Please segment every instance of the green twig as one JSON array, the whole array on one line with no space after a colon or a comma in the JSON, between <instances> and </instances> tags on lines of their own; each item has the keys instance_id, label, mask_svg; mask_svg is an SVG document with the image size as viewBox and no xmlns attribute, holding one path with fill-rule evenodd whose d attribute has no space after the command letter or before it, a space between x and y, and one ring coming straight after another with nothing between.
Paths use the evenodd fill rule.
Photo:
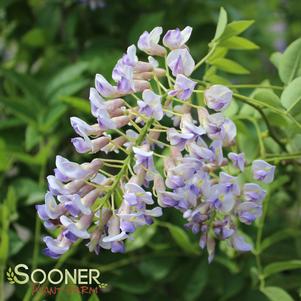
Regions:
<instances>
[{"instance_id":1,"label":"green twig","mask_svg":"<svg viewBox=\"0 0 301 301\"><path fill-rule=\"evenodd\" d=\"M203 63L205 63L208 58L213 54L215 50L217 45L215 44L214 44L206 56L201 59L195 66L194 71L198 69Z\"/></svg>"}]
</instances>

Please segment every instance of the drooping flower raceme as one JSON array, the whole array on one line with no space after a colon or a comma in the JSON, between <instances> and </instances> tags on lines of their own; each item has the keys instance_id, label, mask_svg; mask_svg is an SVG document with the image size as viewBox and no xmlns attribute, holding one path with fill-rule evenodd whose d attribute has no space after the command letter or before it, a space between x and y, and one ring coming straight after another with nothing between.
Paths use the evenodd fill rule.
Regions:
<instances>
[{"instance_id":1,"label":"drooping flower raceme","mask_svg":"<svg viewBox=\"0 0 301 301\"><path fill-rule=\"evenodd\" d=\"M78 153L88 153L91 161L79 164L57 155L54 175L47 176L48 186L44 204L36 206L37 212L47 230L57 230L57 237L45 236L45 254L56 259L72 247L73 243L81 239L86 241L89 251L98 254L105 248L115 252L125 252L126 242L139 227L150 225L163 214L162 208L172 207L181 212L186 222L185 226L198 236L200 249L207 248L210 262L214 256L217 240L227 241L229 246L242 252L251 250L252 246L240 232L239 223L250 225L261 216L262 205L267 191L260 186L273 182L275 167L261 159L248 163L244 154L232 149L236 142L237 130L234 122L224 114L232 100L232 90L220 84L208 86L191 77L196 66L187 45L192 31L191 27L170 30L163 36L163 45L159 44L163 31L161 27L156 27L152 31L143 33L138 40L138 48L148 55L147 61L142 61L138 58L136 45L131 45L112 70L112 82L99 73L95 78L95 87L91 87L89 97L92 117L96 120L91 124L77 117L72 117L70 121L76 135L71 141ZM203 95L204 107L193 100L196 93ZM114 152L120 154L117 160L110 155ZM164 56L165 66L161 65Z\"/></svg>"}]
</instances>

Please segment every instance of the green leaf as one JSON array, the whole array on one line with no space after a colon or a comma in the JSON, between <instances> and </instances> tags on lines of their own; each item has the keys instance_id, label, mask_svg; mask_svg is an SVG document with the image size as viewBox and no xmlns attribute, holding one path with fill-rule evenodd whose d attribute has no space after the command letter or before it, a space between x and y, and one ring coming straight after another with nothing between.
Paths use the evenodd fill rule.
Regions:
<instances>
[{"instance_id":1,"label":"green leaf","mask_svg":"<svg viewBox=\"0 0 301 301\"><path fill-rule=\"evenodd\" d=\"M301 260L291 260L287 261L275 262L268 265L264 268L263 272L266 278L272 275L286 270L301 269Z\"/></svg>"},{"instance_id":2,"label":"green leaf","mask_svg":"<svg viewBox=\"0 0 301 301\"><path fill-rule=\"evenodd\" d=\"M0 139L0 172L3 171L8 170L13 162L11 153L8 151L4 140Z\"/></svg>"},{"instance_id":3,"label":"green leaf","mask_svg":"<svg viewBox=\"0 0 301 301\"><path fill-rule=\"evenodd\" d=\"M190 240L187 234L183 229L178 226L172 224L166 223L164 223L164 227L165 225L168 229L172 237L179 247L183 249L185 252L194 254L198 254L199 252L197 248L195 248L195 247Z\"/></svg>"},{"instance_id":4,"label":"green leaf","mask_svg":"<svg viewBox=\"0 0 301 301\"><path fill-rule=\"evenodd\" d=\"M183 300L185 301L189 301L200 300L198 299L205 287L207 283L208 279L208 265L207 260L201 260L195 267L191 272L191 274L186 276L189 278L185 287L183 287Z\"/></svg>"},{"instance_id":5,"label":"green leaf","mask_svg":"<svg viewBox=\"0 0 301 301\"><path fill-rule=\"evenodd\" d=\"M301 76L301 38L298 39L290 44L283 54L280 60L279 65L279 75L282 81L287 84L299 76Z\"/></svg>"},{"instance_id":6,"label":"green leaf","mask_svg":"<svg viewBox=\"0 0 301 301\"><path fill-rule=\"evenodd\" d=\"M43 90L41 87L40 83L37 79L33 77L28 75L15 72L11 70L1 70L1 72L5 78L8 82L13 84L15 89L16 88L20 89L26 96L26 100L24 99L24 95L21 99L29 108L31 111L33 107L37 109L35 110L39 110L42 108L43 96ZM10 89L5 90L9 96L16 99L16 93L11 91ZM38 112L34 111L33 113L35 114Z\"/></svg>"},{"instance_id":7,"label":"green leaf","mask_svg":"<svg viewBox=\"0 0 301 301\"><path fill-rule=\"evenodd\" d=\"M9 186L5 201L7 207L9 211L10 217L9 219L12 220L15 216L13 215L16 215L17 201L15 188L13 186Z\"/></svg>"},{"instance_id":8,"label":"green leaf","mask_svg":"<svg viewBox=\"0 0 301 301\"><path fill-rule=\"evenodd\" d=\"M71 84L74 80L79 78L82 74L82 73L88 69L88 63L86 62L79 62L69 66L62 68L59 72L55 74L51 80L49 82L46 89L46 95L49 97L58 92L57 90L62 88L68 84ZM66 95L70 95L67 92Z\"/></svg>"},{"instance_id":9,"label":"green leaf","mask_svg":"<svg viewBox=\"0 0 301 301\"><path fill-rule=\"evenodd\" d=\"M216 66L219 69L229 73L238 74L249 74L249 71L244 67L232 60L223 58L220 58L213 61L212 60L212 65Z\"/></svg>"},{"instance_id":10,"label":"green leaf","mask_svg":"<svg viewBox=\"0 0 301 301\"><path fill-rule=\"evenodd\" d=\"M226 55L228 51L228 49L224 47L217 47L213 53L207 60L207 61L210 65L213 60L220 58L224 58Z\"/></svg>"},{"instance_id":11,"label":"green leaf","mask_svg":"<svg viewBox=\"0 0 301 301\"><path fill-rule=\"evenodd\" d=\"M41 138L39 133L36 128L30 125L28 126L27 126L25 134L25 147L26 151L29 151L39 143Z\"/></svg>"},{"instance_id":12,"label":"green leaf","mask_svg":"<svg viewBox=\"0 0 301 301\"><path fill-rule=\"evenodd\" d=\"M276 108L282 108L278 95L273 92L273 90L264 88L257 88L251 95L251 97L261 101L261 102L266 103Z\"/></svg>"},{"instance_id":13,"label":"green leaf","mask_svg":"<svg viewBox=\"0 0 301 301\"><path fill-rule=\"evenodd\" d=\"M51 132L55 127L61 118L66 112L67 109L65 105L57 105L51 108L50 108L46 115L43 119L41 123L40 128L42 132Z\"/></svg>"},{"instance_id":14,"label":"green leaf","mask_svg":"<svg viewBox=\"0 0 301 301\"><path fill-rule=\"evenodd\" d=\"M227 268L231 273L235 274L239 272L240 270L239 266L236 262L232 260L227 257L215 256L214 261Z\"/></svg>"},{"instance_id":15,"label":"green leaf","mask_svg":"<svg viewBox=\"0 0 301 301\"><path fill-rule=\"evenodd\" d=\"M290 295L284 290L282 288L276 287L266 287L261 289L261 292L272 301L294 301Z\"/></svg>"},{"instance_id":16,"label":"green leaf","mask_svg":"<svg viewBox=\"0 0 301 301\"><path fill-rule=\"evenodd\" d=\"M9 210L6 205L7 204L1 204L0 207L1 218L0 220L1 228L1 232L0 251L0 265L2 265L2 266L6 264L6 260L8 256L9 248L9 238L8 234L9 222Z\"/></svg>"},{"instance_id":17,"label":"green leaf","mask_svg":"<svg viewBox=\"0 0 301 301\"><path fill-rule=\"evenodd\" d=\"M80 301L82 300L80 292L78 291L75 285L62 285L60 289L55 300L58 301L69 301L71 296L72 296L72 301Z\"/></svg>"},{"instance_id":18,"label":"green leaf","mask_svg":"<svg viewBox=\"0 0 301 301\"><path fill-rule=\"evenodd\" d=\"M134 232L133 236L133 240L127 240L126 245L126 249L128 252L141 248L147 244L154 235L156 232L157 226L154 224L150 226L144 226L139 228Z\"/></svg>"},{"instance_id":19,"label":"green leaf","mask_svg":"<svg viewBox=\"0 0 301 301\"><path fill-rule=\"evenodd\" d=\"M215 35L213 39L213 41L215 41L219 39L221 37L225 30L227 25L227 13L223 7L221 7L216 30Z\"/></svg>"},{"instance_id":20,"label":"green leaf","mask_svg":"<svg viewBox=\"0 0 301 301\"><path fill-rule=\"evenodd\" d=\"M292 115L300 113L301 107L301 76L289 83L289 84L284 90L281 95L281 102L283 106L287 109L287 111L291 113ZM301 48L300 51L301 53Z\"/></svg>"},{"instance_id":21,"label":"green leaf","mask_svg":"<svg viewBox=\"0 0 301 301\"><path fill-rule=\"evenodd\" d=\"M73 95L86 88L89 83L89 80L78 78L79 79L75 79L71 82L67 83L56 90L51 96L50 101L51 103L55 103L59 102L61 97L64 96L66 96Z\"/></svg>"},{"instance_id":22,"label":"green leaf","mask_svg":"<svg viewBox=\"0 0 301 301\"><path fill-rule=\"evenodd\" d=\"M148 278L158 281L166 278L174 265L175 261L175 258L171 256L151 257L149 256L139 263L139 269L142 274Z\"/></svg>"},{"instance_id":23,"label":"green leaf","mask_svg":"<svg viewBox=\"0 0 301 301\"><path fill-rule=\"evenodd\" d=\"M65 103L69 105L82 112L87 113L89 114L91 109L90 108L89 102L85 99L80 98L71 96L61 96L60 99Z\"/></svg>"},{"instance_id":24,"label":"green leaf","mask_svg":"<svg viewBox=\"0 0 301 301\"><path fill-rule=\"evenodd\" d=\"M228 24L221 38L221 41L223 41L231 37L238 35L243 32L251 26L254 22L254 20L243 20L239 21L234 21Z\"/></svg>"},{"instance_id":25,"label":"green leaf","mask_svg":"<svg viewBox=\"0 0 301 301\"><path fill-rule=\"evenodd\" d=\"M0 96L0 101L4 104L6 109L13 114L28 124L30 124L34 126L36 126L36 120L37 116L36 113L31 109L36 106L28 101L27 103L27 99L20 98L14 97L15 98L2 96L1 98Z\"/></svg>"},{"instance_id":26,"label":"green leaf","mask_svg":"<svg viewBox=\"0 0 301 301\"><path fill-rule=\"evenodd\" d=\"M279 52L275 52L270 56L270 60L277 69L279 68L280 61L283 55L283 54Z\"/></svg>"},{"instance_id":27,"label":"green leaf","mask_svg":"<svg viewBox=\"0 0 301 301\"><path fill-rule=\"evenodd\" d=\"M24 125L24 122L18 118L12 118L10 115L10 117L6 119L0 120L0 130L3 130L20 126Z\"/></svg>"},{"instance_id":28,"label":"green leaf","mask_svg":"<svg viewBox=\"0 0 301 301\"><path fill-rule=\"evenodd\" d=\"M229 49L249 50L259 49L258 48L260 47L254 43L246 38L234 36L235 37L231 37L223 41L219 44L221 47L225 47Z\"/></svg>"},{"instance_id":29,"label":"green leaf","mask_svg":"<svg viewBox=\"0 0 301 301\"><path fill-rule=\"evenodd\" d=\"M41 47L45 45L46 41L45 36L46 36L44 30L39 28L33 28L33 29L29 31L23 36L22 40L25 45L32 47Z\"/></svg>"},{"instance_id":30,"label":"green leaf","mask_svg":"<svg viewBox=\"0 0 301 301\"><path fill-rule=\"evenodd\" d=\"M301 236L301 232L300 230L292 229L285 229L280 231L279 231L264 239L261 244L261 252L265 250L276 243L277 243L283 240L291 239L291 237L296 237L296 238Z\"/></svg>"},{"instance_id":31,"label":"green leaf","mask_svg":"<svg viewBox=\"0 0 301 301\"><path fill-rule=\"evenodd\" d=\"M17 254L23 248L26 243L26 241L22 239L17 235L15 231L9 231L10 250L10 256L13 256Z\"/></svg>"},{"instance_id":32,"label":"green leaf","mask_svg":"<svg viewBox=\"0 0 301 301\"><path fill-rule=\"evenodd\" d=\"M13 183L13 185L15 188L17 194L17 198L27 198L33 193L37 192L41 193L45 192L44 191L42 187L41 189L37 182L30 178L26 178L19 176Z\"/></svg>"}]
</instances>

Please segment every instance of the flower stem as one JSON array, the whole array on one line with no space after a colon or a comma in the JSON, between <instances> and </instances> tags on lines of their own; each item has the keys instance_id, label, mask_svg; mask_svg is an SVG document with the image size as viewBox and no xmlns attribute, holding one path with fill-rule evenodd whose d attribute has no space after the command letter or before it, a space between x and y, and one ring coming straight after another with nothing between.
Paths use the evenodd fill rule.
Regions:
<instances>
[{"instance_id":1,"label":"flower stem","mask_svg":"<svg viewBox=\"0 0 301 301\"><path fill-rule=\"evenodd\" d=\"M261 257L260 258L261 250L261 244L266 217L267 216L268 206L270 198L269 194L268 194L265 202L263 202L263 213L261 218L259 221L256 239L255 253L256 263L258 271L258 275L260 284L260 289L261 289L265 286L265 282L262 268Z\"/></svg>"},{"instance_id":2,"label":"flower stem","mask_svg":"<svg viewBox=\"0 0 301 301\"><path fill-rule=\"evenodd\" d=\"M292 154L281 154L271 157L267 157L265 160L269 162L273 161L290 160L297 159L301 159L301 153L294 153Z\"/></svg>"},{"instance_id":3,"label":"flower stem","mask_svg":"<svg viewBox=\"0 0 301 301\"><path fill-rule=\"evenodd\" d=\"M232 88L259 88L268 89L283 90L284 88L282 86L270 85L251 84L233 84L231 85L227 85L227 87Z\"/></svg>"},{"instance_id":4,"label":"flower stem","mask_svg":"<svg viewBox=\"0 0 301 301\"><path fill-rule=\"evenodd\" d=\"M33 270L37 267L40 248L41 225L41 221L37 213L36 216L35 226L34 241L33 253L32 262L32 270ZM43 187L46 170L46 162L48 161L44 161L41 167L40 173L39 176L39 187ZM31 295L32 287L29 285L24 298L23 300L25 301L29 301L31 299ZM40 145L40 150L43 146L45 141L42 141Z\"/></svg>"},{"instance_id":5,"label":"flower stem","mask_svg":"<svg viewBox=\"0 0 301 301\"><path fill-rule=\"evenodd\" d=\"M194 71L199 68L202 64L206 62L206 61L214 52L216 48L216 44L214 44L211 49L206 56L201 59L195 66Z\"/></svg>"},{"instance_id":6,"label":"flower stem","mask_svg":"<svg viewBox=\"0 0 301 301\"><path fill-rule=\"evenodd\" d=\"M128 170L129 167L128 167L132 160L134 156L134 152L129 152L128 157L124 160L124 164L123 166L115 177L115 179L111 187L108 191L104 199L104 202L108 201L113 193L114 193L117 187L122 179L126 174ZM147 121L147 122L140 132L139 136L136 141L135 145L138 146L142 143L146 136L150 128L154 121L153 117Z\"/></svg>"},{"instance_id":7,"label":"flower stem","mask_svg":"<svg viewBox=\"0 0 301 301\"><path fill-rule=\"evenodd\" d=\"M265 102L249 97L239 94L235 93L234 92L233 96L242 101L252 106L256 106L269 108L272 111L279 114L280 115L290 118L300 129L301 127L301 123L296 120L291 114L286 111L282 109L279 109Z\"/></svg>"}]
</instances>

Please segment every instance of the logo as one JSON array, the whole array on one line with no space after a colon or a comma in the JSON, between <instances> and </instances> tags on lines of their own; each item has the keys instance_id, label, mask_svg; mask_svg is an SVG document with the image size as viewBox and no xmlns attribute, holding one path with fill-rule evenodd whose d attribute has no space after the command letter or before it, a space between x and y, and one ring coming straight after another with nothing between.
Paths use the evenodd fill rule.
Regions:
<instances>
[{"instance_id":1,"label":"logo","mask_svg":"<svg viewBox=\"0 0 301 301\"><path fill-rule=\"evenodd\" d=\"M67 291L69 293L79 292L82 294L88 294L99 293L101 289L105 289L108 285L100 280L100 271L97 269L90 269L86 268L78 269L63 269L63 270L55 268L48 271L40 268L37 268L31 271L26 264L19 264L14 267L16 268L9 267L6 273L7 279L10 284L15 284L19 285L32 284L32 295L38 292L46 295L55 295L61 290ZM73 285L73 289L69 288Z\"/></svg>"},{"instance_id":2,"label":"logo","mask_svg":"<svg viewBox=\"0 0 301 301\"><path fill-rule=\"evenodd\" d=\"M15 275L11 268L10 266L6 274L7 276L7 278L10 284L14 284L15 282L15 278L14 274Z\"/></svg>"}]
</instances>

